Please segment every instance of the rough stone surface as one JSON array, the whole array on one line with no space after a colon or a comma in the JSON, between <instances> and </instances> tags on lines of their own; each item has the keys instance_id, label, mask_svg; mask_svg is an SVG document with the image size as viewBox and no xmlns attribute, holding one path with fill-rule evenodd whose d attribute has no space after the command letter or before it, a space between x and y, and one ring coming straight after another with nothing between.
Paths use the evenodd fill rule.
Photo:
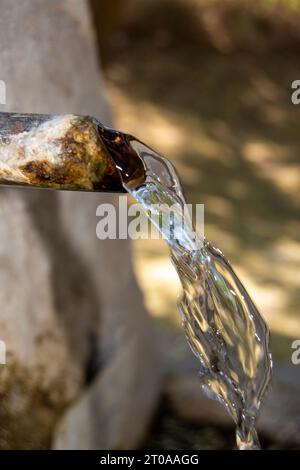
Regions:
<instances>
[{"instance_id":1,"label":"rough stone surface","mask_svg":"<svg viewBox=\"0 0 300 470\"><path fill-rule=\"evenodd\" d=\"M128 241L99 242L96 237L96 206L102 202L114 202L114 196L98 194L58 193L49 191L10 189L0 191L0 338L7 344L7 364L0 367L0 448L43 448L52 445L59 448L115 448L134 447L142 436L151 417L158 391L159 375L151 326L132 272ZM83 0L24 0L20 2L0 0L0 79L6 82L8 104L0 106L1 111L90 114L109 124L109 113L97 64L87 3ZM90 384L84 386L87 374Z\"/></svg>"}]
</instances>

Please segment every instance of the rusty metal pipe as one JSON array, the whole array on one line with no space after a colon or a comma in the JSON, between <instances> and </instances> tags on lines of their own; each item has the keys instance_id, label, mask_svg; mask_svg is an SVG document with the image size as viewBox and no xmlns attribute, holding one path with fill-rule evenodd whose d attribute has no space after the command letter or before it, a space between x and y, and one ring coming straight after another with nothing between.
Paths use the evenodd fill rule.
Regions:
<instances>
[{"instance_id":1,"label":"rusty metal pipe","mask_svg":"<svg viewBox=\"0 0 300 470\"><path fill-rule=\"evenodd\" d=\"M104 126L96 119L88 116L66 115L44 115L30 114L0 113L0 184L67 190L96 191L124 192L122 181L122 171L129 177L142 182L144 178L144 168L142 162L130 145L132 137Z\"/></svg>"}]
</instances>

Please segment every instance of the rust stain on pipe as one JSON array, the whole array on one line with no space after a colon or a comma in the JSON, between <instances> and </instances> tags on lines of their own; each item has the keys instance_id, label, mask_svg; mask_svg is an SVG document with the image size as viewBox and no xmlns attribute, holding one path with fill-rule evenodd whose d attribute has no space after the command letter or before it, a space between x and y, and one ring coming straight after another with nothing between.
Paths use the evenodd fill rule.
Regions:
<instances>
[{"instance_id":1,"label":"rust stain on pipe","mask_svg":"<svg viewBox=\"0 0 300 470\"><path fill-rule=\"evenodd\" d=\"M0 113L0 184L26 186L56 189L95 191L124 192L119 172L110 153L109 143L102 139L101 135L106 128L94 118L86 116L66 115L44 115ZM125 140L126 135L108 129L112 136L118 138L121 134Z\"/></svg>"}]
</instances>

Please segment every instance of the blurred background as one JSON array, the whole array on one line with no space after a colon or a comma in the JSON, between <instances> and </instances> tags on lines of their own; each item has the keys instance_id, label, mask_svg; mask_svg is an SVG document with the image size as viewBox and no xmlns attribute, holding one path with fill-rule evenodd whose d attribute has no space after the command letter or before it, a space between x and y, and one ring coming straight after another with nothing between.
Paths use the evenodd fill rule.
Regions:
<instances>
[{"instance_id":1,"label":"blurred background","mask_svg":"<svg viewBox=\"0 0 300 470\"><path fill-rule=\"evenodd\" d=\"M205 235L229 258L270 327L274 367L273 387L264 401L257 429L264 449L300 449L300 365L292 364L292 341L300 339L299 307L300 303L300 158L300 105L291 104L292 82L300 79L300 0L25 0L18 2L0 0L0 77L7 85L7 103L0 105L0 111L34 113L71 113L96 116L100 121L136 136L172 161L180 174L189 203L205 204ZM199 365L186 343L176 304L181 289L163 241L98 240L95 233L97 205L106 202L118 205L118 195L10 188L0 190L0 340L7 344L6 364L0 364L0 449L232 449L235 445L233 424L221 406L203 395L197 374Z\"/></svg>"},{"instance_id":2,"label":"blurred background","mask_svg":"<svg viewBox=\"0 0 300 470\"><path fill-rule=\"evenodd\" d=\"M300 77L299 49L300 45L300 0L245 1L241 0L91 0L104 75L116 127L134 135L169 158L175 165L182 179L189 203L205 203L205 233L230 259L271 329L271 343L275 366L282 381L290 387L299 387L300 369L291 364L291 342L300 337L299 307L300 303L300 202L299 198L300 182L299 131L300 107L291 103L291 83ZM134 242L134 258L135 272L145 297L147 307L154 319L163 345L168 380L165 390L165 395L146 445L164 448L225 448L233 444L231 435L211 425L203 426L208 416L196 416L197 400L195 396L194 411L190 405L194 392L192 375L197 368L185 343L176 306L176 300L180 289L177 277L168 258L168 251L163 242L146 240ZM262 425L267 446L291 447L299 445L300 406L298 401L292 413L285 402L285 417L274 418L289 420L291 431L288 436L272 435L274 420Z\"/></svg>"}]
</instances>

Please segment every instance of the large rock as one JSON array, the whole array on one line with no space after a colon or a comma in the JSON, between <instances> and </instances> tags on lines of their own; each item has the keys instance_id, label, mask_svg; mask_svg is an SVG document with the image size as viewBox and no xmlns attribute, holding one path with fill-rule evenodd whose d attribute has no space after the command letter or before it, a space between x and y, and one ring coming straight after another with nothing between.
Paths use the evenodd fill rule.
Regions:
<instances>
[{"instance_id":1,"label":"large rock","mask_svg":"<svg viewBox=\"0 0 300 470\"><path fill-rule=\"evenodd\" d=\"M125 241L99 241L96 237L96 207L100 202L115 202L113 195L64 193L37 190L3 189L0 194L0 281L0 339L7 343L7 364L0 366L1 425L0 430L0 448L44 448L54 441L54 448L115 448L134 447L142 437L150 420L158 392L159 374L151 325L133 275L129 243ZM1 106L2 111L91 114L108 124L110 119L96 58L92 29L86 0L28 0L15 2L0 0L0 79L7 83L7 106ZM80 426L76 419L80 412ZM57 424L62 413L62 422Z\"/></svg>"}]
</instances>

